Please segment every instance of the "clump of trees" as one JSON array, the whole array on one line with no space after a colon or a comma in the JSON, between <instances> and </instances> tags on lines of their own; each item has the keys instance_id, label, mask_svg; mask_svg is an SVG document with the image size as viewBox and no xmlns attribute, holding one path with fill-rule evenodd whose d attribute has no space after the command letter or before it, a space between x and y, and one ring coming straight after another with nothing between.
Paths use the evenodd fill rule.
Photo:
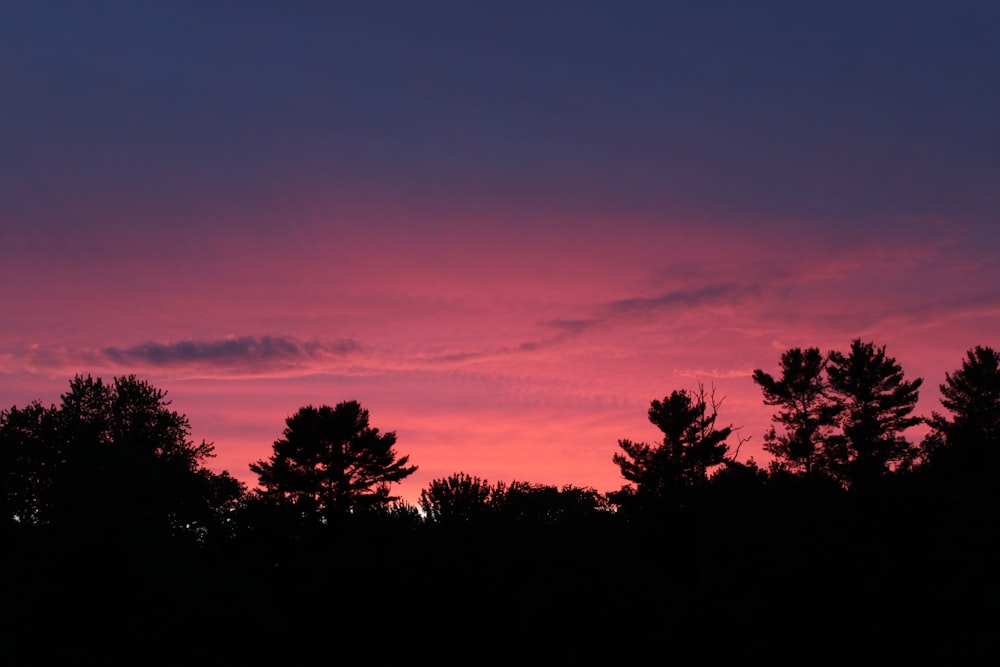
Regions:
<instances>
[{"instance_id":1,"label":"clump of trees","mask_svg":"<svg viewBox=\"0 0 1000 667\"><path fill-rule=\"evenodd\" d=\"M346 637L370 631L371 619L384 617L386 601L408 596L442 629L479 624L485 635L548 637L562 649L583 637L605 637L617 652L623 635L643 654L662 648L664 627L682 639L727 637L727 649L748 649L744 655L773 655L776 647L841 646L846 656L915 626L941 628L957 614L985 606L998 592L987 582L997 557L995 531L998 503L992 476L1000 445L1000 357L992 348L974 347L941 386L942 408L924 421L931 433L917 446L905 434L922 419L913 413L922 381L908 378L883 346L855 340L846 352L793 348L782 353L775 375L759 369L752 375L773 415L764 446L774 459L767 468L735 461L742 440L732 425L720 423L720 401L704 389L678 390L651 402L647 416L663 436L653 443L620 440L612 459L628 485L618 492L516 481L495 483L461 472L435 479L420 494L419 509L398 501L391 489L417 469L396 450L396 432L379 430L357 401L301 409L289 417L269 456L250 465L260 484L251 492L227 473L208 470L213 445L191 440L188 418L172 410L164 392L131 376L104 381L78 375L56 405L33 403L0 411L0 564L9 575L0 581L0 592L18 614L0 632L7 654L36 657L48 638L77 630L72 657L104 655L107 628L177 652L175 662L191 657L175 639L194 627L228 626L212 648L211 661L259 661L262 645L287 663L291 646L313 655L308 638L337 627ZM948 634L927 638L950 656L957 645L995 654L994 628L976 629L969 611L959 640ZM857 600L858 631L831 637L843 612L829 599ZM87 624L93 599L114 611ZM416 626L401 651L427 638L423 626ZM554 618L565 624L565 636L551 635ZM62 625L51 620L55 608L65 610ZM464 604L473 589L484 603ZM710 619L736 619L726 628Z\"/></svg>"},{"instance_id":2,"label":"clump of trees","mask_svg":"<svg viewBox=\"0 0 1000 667\"><path fill-rule=\"evenodd\" d=\"M764 449L774 458L763 472L754 462L738 463L731 454L732 425L717 426L719 402L700 385L696 391L676 390L662 400L653 400L647 417L663 434L662 441L651 443L622 440L612 459L629 485L610 496L619 507L682 506L711 482L730 491L734 484L757 484L770 476L832 483L846 490L874 489L887 479L912 471L932 469L975 477L989 469L1000 453L1000 356L990 347L977 347L969 351L960 369L947 375L941 387L942 404L951 416L934 413L926 419L914 413L923 379L909 379L896 359L887 354L886 347L855 338L847 352L832 350L824 354L817 348L791 348L781 354L777 375L756 368L751 377L762 391L764 404L773 408L772 426L764 435ZM904 437L907 430L924 422L932 431L920 444Z\"/></svg>"},{"instance_id":3,"label":"clump of trees","mask_svg":"<svg viewBox=\"0 0 1000 667\"><path fill-rule=\"evenodd\" d=\"M907 380L901 367L894 358L887 356L885 347L855 339L847 354L834 350L823 356L817 348L792 348L781 354L780 375L776 378L760 369L754 371L753 380L762 389L765 404L779 408L772 418L774 426L765 436L764 449L775 456L774 469L796 474L828 476L846 487L860 487L873 484L891 473L909 468L917 458L918 448L903 437L903 431L922 422L922 418L912 414L917 402L922 379Z\"/></svg>"},{"instance_id":4,"label":"clump of trees","mask_svg":"<svg viewBox=\"0 0 1000 667\"><path fill-rule=\"evenodd\" d=\"M425 516L431 521L440 523L465 524L481 520L494 508L501 492L487 481L478 477L459 472L444 478L433 479L427 488L421 491L419 504Z\"/></svg>"},{"instance_id":5,"label":"clump of trees","mask_svg":"<svg viewBox=\"0 0 1000 667\"><path fill-rule=\"evenodd\" d=\"M561 487L520 481L491 483L483 479L461 472L433 480L420 494L419 504L427 522L447 526L465 526L483 523L518 521L538 525L550 525L586 517L598 512L610 512L611 506L605 495L592 488L567 485Z\"/></svg>"},{"instance_id":6,"label":"clump of trees","mask_svg":"<svg viewBox=\"0 0 1000 667\"><path fill-rule=\"evenodd\" d=\"M205 465L214 454L211 443L191 441L188 418L172 410L164 392L130 374L107 383L89 376L76 376L57 405L45 406L37 402L0 411L0 519L8 526L35 526L106 537L124 533L149 537L187 535L197 537L226 521L246 488L227 472L213 473Z\"/></svg>"},{"instance_id":7,"label":"clump of trees","mask_svg":"<svg viewBox=\"0 0 1000 667\"><path fill-rule=\"evenodd\" d=\"M545 524L610 510L684 506L707 494L757 487L770 476L825 480L845 490L870 489L889 477L914 470L935 470L953 477L981 477L994 467L1000 448L1000 355L990 347L974 347L941 386L943 411L924 419L914 413L923 379L909 379L885 347L855 338L846 352L793 347L781 354L776 375L757 368L751 378L761 389L764 404L775 409L763 448L774 457L767 470L734 461L732 425L719 425L720 399L700 385L695 391L677 390L651 403L646 417L663 435L653 444L622 439L612 459L628 485L609 494L570 485L560 488L519 481L493 483L461 472L434 480L420 493L419 508L402 504L390 489L417 470L407 456L396 453L396 433L371 426L368 411L355 401L302 408L287 418L282 436L274 441L272 455L249 465L260 484L252 493L227 472L213 473L206 465L214 453L211 443L191 441L188 419L170 408L166 393L132 375L105 381L77 375L57 405L29 404L0 411L0 519L6 527L44 526L110 532L136 529L152 534L201 536L216 527L222 533L239 523L292 521L300 525L328 526L349 515L380 513L436 524L459 525L504 518ZM930 433L919 445L907 440L904 432L922 422L930 426Z\"/></svg>"}]
</instances>

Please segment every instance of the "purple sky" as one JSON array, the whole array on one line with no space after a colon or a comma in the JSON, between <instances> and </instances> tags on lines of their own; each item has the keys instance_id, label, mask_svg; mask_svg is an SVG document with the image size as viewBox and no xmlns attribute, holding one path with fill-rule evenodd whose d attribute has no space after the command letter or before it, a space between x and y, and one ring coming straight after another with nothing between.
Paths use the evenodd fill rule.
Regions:
<instances>
[{"instance_id":1,"label":"purple sky","mask_svg":"<svg viewBox=\"0 0 1000 667\"><path fill-rule=\"evenodd\" d=\"M411 502L431 479L462 471L488 478L615 488L623 482L611 460L619 438L655 439L645 414L651 400L703 382L725 397L719 418L750 437L739 456L767 460L759 447L770 416L749 376L755 367L775 372L781 351L793 346L846 350L854 337L885 344L910 377L925 377L920 411L939 410L938 386L974 344L1000 347L1000 6L994 3L892 2L475 3L461 2L14 2L0 6L0 404L57 401L74 373L137 374L164 389L191 421L194 437L216 443L217 466L253 483L247 464L268 455L288 416L303 405L358 400L420 469L399 490Z\"/></svg>"}]
</instances>

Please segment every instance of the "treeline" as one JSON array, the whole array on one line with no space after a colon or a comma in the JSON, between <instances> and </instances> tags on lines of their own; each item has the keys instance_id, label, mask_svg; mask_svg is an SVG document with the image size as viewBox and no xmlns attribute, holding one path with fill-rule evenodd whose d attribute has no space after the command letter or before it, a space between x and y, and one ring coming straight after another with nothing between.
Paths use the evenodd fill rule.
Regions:
<instances>
[{"instance_id":1,"label":"treeline","mask_svg":"<svg viewBox=\"0 0 1000 667\"><path fill-rule=\"evenodd\" d=\"M700 651L747 657L792 653L804 659L835 655L977 657L996 650L998 501L995 467L1000 436L1000 356L990 347L974 347L941 386L943 414L913 415L922 381L908 378L883 347L855 339L846 353L794 348L781 355L777 374L754 371L765 404L775 409L764 447L774 458L766 466L736 460L735 431L719 422L720 401L702 386L653 400L647 416L663 435L658 443L620 441L612 462L627 483L618 491L485 480L460 472L431 482L414 507L392 496L392 486L417 470L396 448L396 434L373 427L358 402L303 407L288 419L268 458L250 464L260 487L251 491L229 474L209 471L212 445L191 440L188 418L172 410L164 392L131 375L111 380L75 377L57 405L32 404L0 411L0 514L6 606L3 643L13 664L45 656L81 661L132 662L132 647L153 648L177 662L303 661L332 641L340 658L414 655L415 646L450 651L464 642L516 658L520 651L553 650L561 659L594 657L594 652L686 659ZM903 431L924 422L930 433L916 444ZM407 610L407 623L387 621L393 610Z\"/></svg>"}]
</instances>

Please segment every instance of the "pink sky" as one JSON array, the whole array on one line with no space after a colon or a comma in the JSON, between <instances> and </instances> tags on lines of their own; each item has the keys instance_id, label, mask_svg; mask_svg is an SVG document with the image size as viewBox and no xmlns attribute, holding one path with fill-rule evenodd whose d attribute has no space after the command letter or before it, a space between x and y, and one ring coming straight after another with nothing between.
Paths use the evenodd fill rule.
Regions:
<instances>
[{"instance_id":1,"label":"pink sky","mask_svg":"<svg viewBox=\"0 0 1000 667\"><path fill-rule=\"evenodd\" d=\"M995 251L961 244L947 224L900 223L898 235L839 242L836 228L796 237L793 224L767 227L638 220L505 222L498 212L491 221L419 222L390 234L371 227L328 224L321 209L314 220L290 225L290 233L229 243L218 237L188 251L180 238L123 257L91 252L39 270L7 263L2 270L6 281L21 280L2 340L0 405L55 401L75 372L105 376L134 372L169 392L175 408L189 416L194 437L216 443L215 466L254 484L248 463L267 456L287 417L302 406L360 400L377 428L398 432L398 451L420 467L398 490L411 503L432 479L461 471L481 477L617 489L623 481L611 460L618 438L654 440L658 434L645 418L650 400L704 383L724 398L719 421L742 427L740 459L768 460L759 447L770 416L749 376L755 367L774 372L781 352L795 345L845 350L854 336L886 345L910 377L925 377L920 412L938 409L938 386L973 344L993 345L1000 309L980 276L995 269Z\"/></svg>"},{"instance_id":2,"label":"pink sky","mask_svg":"<svg viewBox=\"0 0 1000 667\"><path fill-rule=\"evenodd\" d=\"M973 345L1000 346L1000 86L1000 13L994 3L916 6L911 3L694 3L575 3L573 11L513 0L499 7L476 3L307 3L283 9L249 2L235 15L222 5L102 3L97 10L74 3L17 3L0 23L0 285L0 406L56 402L74 374L136 374L165 390L191 422L193 438L216 443L214 466L253 484L247 465L268 455L288 416L303 406L358 400L419 469L398 491L412 503L431 480L461 471L489 479L618 489L623 481L611 460L619 439L657 439L645 416L651 400L704 383L724 398L719 422L741 427L741 459L767 460L760 447L770 416L749 376L756 367L775 372L781 352L792 346L846 350L854 337L885 345L909 376L925 378L919 412L939 409L938 386Z\"/></svg>"}]
</instances>

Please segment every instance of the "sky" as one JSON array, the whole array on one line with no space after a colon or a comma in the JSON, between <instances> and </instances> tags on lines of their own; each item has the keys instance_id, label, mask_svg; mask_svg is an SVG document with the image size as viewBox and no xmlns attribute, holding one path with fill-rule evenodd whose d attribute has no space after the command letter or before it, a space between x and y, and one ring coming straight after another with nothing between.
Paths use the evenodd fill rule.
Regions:
<instances>
[{"instance_id":1,"label":"sky","mask_svg":"<svg viewBox=\"0 0 1000 667\"><path fill-rule=\"evenodd\" d=\"M395 489L413 503L431 481L460 471L487 479L617 489L625 482L611 460L619 439L655 441L658 433L645 417L650 403L680 389L715 388L720 423L740 428L731 449L738 460L768 461L761 446L772 415L750 377L756 367L776 374L781 353L792 346L846 351L856 337L885 346L910 378L925 378L918 413L941 410L939 386L973 345L1000 346L1000 5L993 2L789 2L460 2L10 1L0 6L0 404L57 403L73 375L136 375L167 391L173 408L189 416L193 439L216 444L211 466L255 485L248 464L268 456L288 417L301 407L357 400L419 470Z\"/></svg>"}]
</instances>

